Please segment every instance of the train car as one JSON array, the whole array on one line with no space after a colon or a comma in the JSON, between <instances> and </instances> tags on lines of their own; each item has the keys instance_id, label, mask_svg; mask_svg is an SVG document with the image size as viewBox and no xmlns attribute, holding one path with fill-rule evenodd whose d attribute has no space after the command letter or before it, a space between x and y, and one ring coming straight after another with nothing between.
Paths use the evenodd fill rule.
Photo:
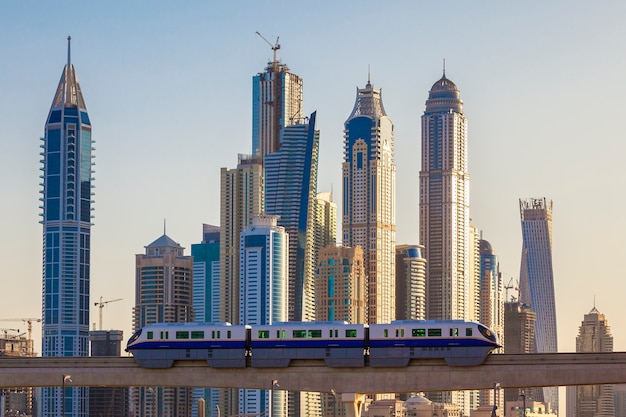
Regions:
<instances>
[{"instance_id":1,"label":"train car","mask_svg":"<svg viewBox=\"0 0 626 417\"><path fill-rule=\"evenodd\" d=\"M496 335L493 331L478 323L459 320L443 321L428 320L424 321L400 320L385 324L369 324L369 366L376 367L398 367L407 366L411 359L443 358L449 366L473 366L482 364L491 351L500 346Z\"/></svg>"},{"instance_id":2,"label":"train car","mask_svg":"<svg viewBox=\"0 0 626 417\"><path fill-rule=\"evenodd\" d=\"M237 368L246 366L247 343L250 326L242 325L232 325L228 323L164 323L147 326L135 332L128 341L126 351L131 352L139 366L147 368L169 368L178 360L206 360L211 367L220 368Z\"/></svg>"},{"instance_id":3,"label":"train car","mask_svg":"<svg viewBox=\"0 0 626 417\"><path fill-rule=\"evenodd\" d=\"M352 324L339 322L281 322L270 325L258 325L252 326L250 343L251 355L251 367L287 367L293 359L323 359L328 367L365 367L365 356L366 324Z\"/></svg>"}]
</instances>

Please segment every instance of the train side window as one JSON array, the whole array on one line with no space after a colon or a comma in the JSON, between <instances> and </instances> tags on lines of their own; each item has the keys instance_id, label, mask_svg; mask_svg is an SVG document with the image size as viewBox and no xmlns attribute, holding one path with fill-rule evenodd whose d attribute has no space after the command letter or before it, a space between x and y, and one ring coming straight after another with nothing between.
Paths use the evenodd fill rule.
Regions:
<instances>
[{"instance_id":1,"label":"train side window","mask_svg":"<svg viewBox=\"0 0 626 417\"><path fill-rule=\"evenodd\" d=\"M268 339L269 337L269 330L259 330L258 333L258 338L261 339Z\"/></svg>"},{"instance_id":2,"label":"train side window","mask_svg":"<svg viewBox=\"0 0 626 417\"><path fill-rule=\"evenodd\" d=\"M220 339L221 337L221 331L218 330L217 333L217 338Z\"/></svg>"},{"instance_id":3,"label":"train side window","mask_svg":"<svg viewBox=\"0 0 626 417\"><path fill-rule=\"evenodd\" d=\"M211 337L213 339L215 339L215 330L212 330Z\"/></svg>"},{"instance_id":4,"label":"train side window","mask_svg":"<svg viewBox=\"0 0 626 417\"><path fill-rule=\"evenodd\" d=\"M425 337L426 335L426 330L424 329L412 329L412 336L415 337Z\"/></svg>"},{"instance_id":5,"label":"train side window","mask_svg":"<svg viewBox=\"0 0 626 417\"><path fill-rule=\"evenodd\" d=\"M231 332L229 329L227 332L227 338L230 339L231 337Z\"/></svg>"},{"instance_id":6,"label":"train side window","mask_svg":"<svg viewBox=\"0 0 626 417\"><path fill-rule=\"evenodd\" d=\"M466 328L466 336L472 336L472 328Z\"/></svg>"},{"instance_id":7,"label":"train side window","mask_svg":"<svg viewBox=\"0 0 626 417\"><path fill-rule=\"evenodd\" d=\"M191 331L191 339L204 339L204 331Z\"/></svg>"},{"instance_id":8,"label":"train side window","mask_svg":"<svg viewBox=\"0 0 626 417\"><path fill-rule=\"evenodd\" d=\"M151 340L152 338L153 340L153 333L152 331L148 331L147 334L147 339Z\"/></svg>"},{"instance_id":9,"label":"train side window","mask_svg":"<svg viewBox=\"0 0 626 417\"><path fill-rule=\"evenodd\" d=\"M348 338L356 338L357 336L357 330L355 329L347 329L345 332L345 336Z\"/></svg>"},{"instance_id":10,"label":"train side window","mask_svg":"<svg viewBox=\"0 0 626 417\"><path fill-rule=\"evenodd\" d=\"M399 329L396 328L395 331L395 337L397 338L399 335Z\"/></svg>"},{"instance_id":11,"label":"train side window","mask_svg":"<svg viewBox=\"0 0 626 417\"><path fill-rule=\"evenodd\" d=\"M442 335L442 330L440 329L434 328L430 328L432 329L428 329L427 333L429 337L437 337Z\"/></svg>"},{"instance_id":12,"label":"train side window","mask_svg":"<svg viewBox=\"0 0 626 417\"><path fill-rule=\"evenodd\" d=\"M281 332L281 339L285 339L286 337L286 332L287 331L283 330Z\"/></svg>"},{"instance_id":13,"label":"train side window","mask_svg":"<svg viewBox=\"0 0 626 417\"><path fill-rule=\"evenodd\" d=\"M405 335L405 330L406 329L402 328L400 330L400 337L404 337Z\"/></svg>"},{"instance_id":14,"label":"train side window","mask_svg":"<svg viewBox=\"0 0 626 417\"><path fill-rule=\"evenodd\" d=\"M293 338L306 338L307 334L306 330L293 330L292 335L293 333Z\"/></svg>"},{"instance_id":15,"label":"train side window","mask_svg":"<svg viewBox=\"0 0 626 417\"><path fill-rule=\"evenodd\" d=\"M332 338L333 337L333 333L332 329L329 329L329 338Z\"/></svg>"},{"instance_id":16,"label":"train side window","mask_svg":"<svg viewBox=\"0 0 626 417\"><path fill-rule=\"evenodd\" d=\"M338 335L338 329L335 329L335 336L337 339Z\"/></svg>"},{"instance_id":17,"label":"train side window","mask_svg":"<svg viewBox=\"0 0 626 417\"><path fill-rule=\"evenodd\" d=\"M388 334L388 329L384 329L384 336L385 338L389 337Z\"/></svg>"},{"instance_id":18,"label":"train side window","mask_svg":"<svg viewBox=\"0 0 626 417\"><path fill-rule=\"evenodd\" d=\"M321 329L316 329L318 330L309 330L308 335L309 338L320 338L322 337L322 333Z\"/></svg>"},{"instance_id":19,"label":"train side window","mask_svg":"<svg viewBox=\"0 0 626 417\"><path fill-rule=\"evenodd\" d=\"M457 337L459 335L458 328L451 328L449 329L450 335L450 336Z\"/></svg>"},{"instance_id":20,"label":"train side window","mask_svg":"<svg viewBox=\"0 0 626 417\"><path fill-rule=\"evenodd\" d=\"M280 337L280 330L276 330L276 339L279 339Z\"/></svg>"},{"instance_id":21,"label":"train side window","mask_svg":"<svg viewBox=\"0 0 626 417\"><path fill-rule=\"evenodd\" d=\"M176 339L188 339L189 337L189 332L187 331L176 331L175 336Z\"/></svg>"}]
</instances>

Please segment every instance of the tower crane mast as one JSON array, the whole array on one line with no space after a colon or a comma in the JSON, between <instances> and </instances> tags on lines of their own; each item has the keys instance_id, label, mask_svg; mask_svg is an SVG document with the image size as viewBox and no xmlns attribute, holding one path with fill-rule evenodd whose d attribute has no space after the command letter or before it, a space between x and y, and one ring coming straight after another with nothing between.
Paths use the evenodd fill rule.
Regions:
<instances>
[{"instance_id":1,"label":"tower crane mast","mask_svg":"<svg viewBox=\"0 0 626 417\"><path fill-rule=\"evenodd\" d=\"M94 305L98 307L99 307L99 330L102 330L102 326L103 310L106 304L113 302L119 301L123 300L121 298L104 301L102 295L99 302L95 302Z\"/></svg>"}]
</instances>

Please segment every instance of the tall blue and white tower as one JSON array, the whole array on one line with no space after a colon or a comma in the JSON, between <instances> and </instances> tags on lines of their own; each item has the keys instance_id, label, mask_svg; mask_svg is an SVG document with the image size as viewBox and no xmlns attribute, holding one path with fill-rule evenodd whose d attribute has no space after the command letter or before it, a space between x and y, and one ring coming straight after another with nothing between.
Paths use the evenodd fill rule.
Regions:
<instances>
[{"instance_id":1,"label":"tall blue and white tower","mask_svg":"<svg viewBox=\"0 0 626 417\"><path fill-rule=\"evenodd\" d=\"M277 216L261 214L253 218L253 224L247 228L241 233L240 249L240 311L239 315L241 324L258 325L287 321L287 308L288 302L287 289L288 267L288 235L283 227L277 225ZM239 397L239 414L256 415L266 414L275 417L287 417L287 395L285 391L245 390L240 390ZM270 391L274 395L270 401Z\"/></svg>"},{"instance_id":2,"label":"tall blue and white tower","mask_svg":"<svg viewBox=\"0 0 626 417\"><path fill-rule=\"evenodd\" d=\"M519 201L522 232L522 250L520 274L520 301L531 306L531 310L536 313L535 330L535 345L537 353L552 353L558 351L556 313L552 256L552 201L545 198L531 198ZM558 409L558 387L543 387L543 399L537 397L538 401L549 402L553 409Z\"/></svg>"},{"instance_id":3,"label":"tall blue and white tower","mask_svg":"<svg viewBox=\"0 0 626 417\"><path fill-rule=\"evenodd\" d=\"M343 245L349 247L360 246L363 250L365 271L368 277L366 310L368 323L384 323L395 320L395 174L393 124L385 112L380 89L375 89L369 79L364 89L358 88L354 107L345 124L344 141L343 184L342 188L343 196Z\"/></svg>"},{"instance_id":4,"label":"tall blue and white tower","mask_svg":"<svg viewBox=\"0 0 626 417\"><path fill-rule=\"evenodd\" d=\"M43 256L42 357L70 356L89 356L90 237L92 213L93 149L92 128L74 66L70 59L70 37L68 37L67 63L64 68L46 122L42 147L42 191ZM88 417L88 390L84 388L67 388L64 394L57 388L44 388L42 392L41 411L43 417L59 416L63 410L66 416Z\"/></svg>"}]
</instances>

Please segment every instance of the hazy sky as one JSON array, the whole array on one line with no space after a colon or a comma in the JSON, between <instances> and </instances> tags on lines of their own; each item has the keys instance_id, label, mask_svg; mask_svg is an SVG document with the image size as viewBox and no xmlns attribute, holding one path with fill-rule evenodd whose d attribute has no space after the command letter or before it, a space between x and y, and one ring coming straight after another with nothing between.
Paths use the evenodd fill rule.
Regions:
<instances>
[{"instance_id":1,"label":"hazy sky","mask_svg":"<svg viewBox=\"0 0 626 417\"><path fill-rule=\"evenodd\" d=\"M47 114L66 59L66 36L72 35L72 56L93 126L95 145L95 224L92 230L91 288L92 324L98 321L97 299L123 299L104 308L104 328L124 329L125 337L130 336L135 276L135 256L163 233L163 219L167 219L167 234L189 250L201 240L202 223L219 224L219 168L235 168L238 154L251 150L251 77L264 69L273 52L255 31L273 42L280 36L279 58L304 80L304 108L307 113L317 110L320 145L318 192L332 189L340 206L343 123L352 110L357 87L365 86L369 66L373 85L381 88L385 109L394 122L397 175L397 243L418 243L418 177L420 166L420 120L430 86L441 77L444 58L447 76L459 86L469 124L469 156L471 217L499 256L506 283L519 277L521 239L518 198L547 197L554 201L553 243L559 350L574 351L578 325L595 304L611 323L616 350L626 350L626 322L622 319L626 285L621 259L626 252L624 141L626 81L626 1L586 1L516 2L334 1L306 2L280 1L214 1L0 2L0 211L1 318L41 317L41 294L40 146ZM0 327L26 329L22 323L0 322Z\"/></svg>"}]
</instances>

